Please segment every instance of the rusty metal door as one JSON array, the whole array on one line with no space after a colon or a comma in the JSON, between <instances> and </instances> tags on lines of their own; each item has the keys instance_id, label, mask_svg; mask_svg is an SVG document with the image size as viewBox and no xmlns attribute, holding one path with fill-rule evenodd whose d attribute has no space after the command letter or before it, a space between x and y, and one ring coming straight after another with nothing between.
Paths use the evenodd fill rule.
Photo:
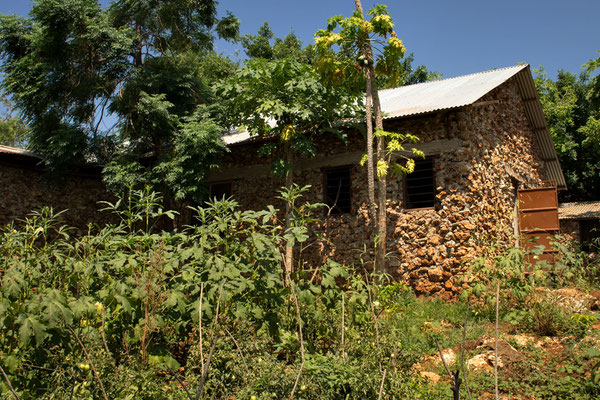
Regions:
<instances>
[{"instance_id":1,"label":"rusty metal door","mask_svg":"<svg viewBox=\"0 0 600 400\"><path fill-rule=\"evenodd\" d=\"M544 260L549 263L553 263L556 250L550 244L554 236L559 233L558 202L557 187L555 185L545 187L525 189L519 189L517 194L519 213L519 217L520 239L523 250L528 251L540 245L544 245L544 252L535 259L531 256L527 256L527 261L532 262L539 260Z\"/></svg>"}]
</instances>

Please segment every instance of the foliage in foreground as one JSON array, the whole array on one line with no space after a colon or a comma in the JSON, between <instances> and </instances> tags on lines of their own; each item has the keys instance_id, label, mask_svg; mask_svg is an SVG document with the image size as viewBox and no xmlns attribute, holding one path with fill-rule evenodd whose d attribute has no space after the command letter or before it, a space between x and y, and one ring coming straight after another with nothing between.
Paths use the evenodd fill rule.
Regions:
<instances>
[{"instance_id":1,"label":"foliage in foreground","mask_svg":"<svg viewBox=\"0 0 600 400\"><path fill-rule=\"evenodd\" d=\"M408 287L379 276L380 285L370 285L374 278L333 262L297 273L289 286L282 279L282 247L289 241L303 242L308 238L306 226L298 222L282 233L275 209L240 212L234 201L222 200L197 209L198 223L180 232L155 232L152 223L174 216L161 208L156 194L137 191L110 207L122 221L74 239L49 208L34 214L21 225L4 227L0 241L1 280L0 285L0 365L7 378L0 381L2 398L13 398L8 382L21 399L173 399L206 398L288 398L292 392L297 399L368 399L387 398L436 399L452 397L448 383L430 384L416 373L414 365L426 355L436 356L435 337L444 349L461 343L465 304L416 299ZM561 316L542 302L523 323L514 323L515 331L535 331L553 316L559 333L587 336L593 316ZM547 385L544 394L570 393L577 399L599 392L599 383L574 373L557 388ZM507 393L530 393L540 389L541 375L534 371L514 382L501 374L501 390ZM490 317L482 306L471 312L467 340L474 340L489 330ZM598 370L593 363L597 356L577 354L563 367ZM475 394L490 393L489 375L471 375ZM503 319L510 321L510 310L502 310Z\"/></svg>"},{"instance_id":2,"label":"foliage in foreground","mask_svg":"<svg viewBox=\"0 0 600 400\"><path fill-rule=\"evenodd\" d=\"M33 215L20 227L6 226L1 239L2 280L0 289L1 365L13 387L21 398L124 398L184 398L198 389L204 371L211 369L202 392L208 397L227 398L231 395L287 397L293 389L301 362L301 346L306 349L305 365L296 392L301 398L377 398L381 381L381 369L391 365L396 339L376 337L372 328L374 311L368 304L373 288L338 264L331 263L316 271L304 271L295 278L293 286L286 286L282 280L280 247L284 240L274 209L240 212L234 202L225 200L197 209L199 223L182 232L153 232L152 223L171 214L161 210L155 194L137 192L113 206L123 222L74 239L49 208ZM418 379L408 374L408 368L421 351L401 357L400 373L385 380L384 391L415 397L423 391ZM285 233L288 240L305 241L305 228L296 227ZM299 334L294 296L302 319L303 337ZM11 394L6 380L2 381L2 393ZM340 346L340 332L346 332L345 345ZM345 311L344 326L341 320L342 300Z\"/></svg>"}]
</instances>

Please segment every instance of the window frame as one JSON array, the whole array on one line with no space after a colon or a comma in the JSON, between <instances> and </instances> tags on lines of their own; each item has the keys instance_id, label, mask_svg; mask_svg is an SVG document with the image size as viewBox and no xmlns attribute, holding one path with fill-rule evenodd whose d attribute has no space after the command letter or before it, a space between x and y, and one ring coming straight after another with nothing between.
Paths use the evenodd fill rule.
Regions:
<instances>
[{"instance_id":1,"label":"window frame","mask_svg":"<svg viewBox=\"0 0 600 400\"><path fill-rule=\"evenodd\" d=\"M225 196L225 198L228 198L233 196L233 180L224 180L222 181L208 182L209 188L208 199L210 200L215 198L212 193L213 184L214 185L219 185L228 184L229 186L229 195ZM222 197L217 199L218 200L222 200Z\"/></svg>"},{"instance_id":2,"label":"window frame","mask_svg":"<svg viewBox=\"0 0 600 400\"><path fill-rule=\"evenodd\" d=\"M436 165L436 155L430 155L422 159L416 159L415 162L422 161L431 160L432 182L433 191L432 195L433 199L433 205L426 207L420 207L408 208L408 192L409 190L407 182L407 178L411 174L405 174L403 178L403 198L402 204L403 210L408 211L436 210L436 200L437 190L436 173L435 169Z\"/></svg>"},{"instance_id":3,"label":"window frame","mask_svg":"<svg viewBox=\"0 0 600 400\"><path fill-rule=\"evenodd\" d=\"M340 209L336 206L335 208L330 208L331 212L329 212L329 216L338 216L352 214L353 209L353 205L352 201L353 197L352 192L352 170L353 164L347 164L338 166L321 168L323 183L323 203L329 206L328 201L328 176L329 172L335 171L348 170L348 189L349 187L348 195L349 211L344 211ZM334 212L336 207L340 212Z\"/></svg>"}]
</instances>

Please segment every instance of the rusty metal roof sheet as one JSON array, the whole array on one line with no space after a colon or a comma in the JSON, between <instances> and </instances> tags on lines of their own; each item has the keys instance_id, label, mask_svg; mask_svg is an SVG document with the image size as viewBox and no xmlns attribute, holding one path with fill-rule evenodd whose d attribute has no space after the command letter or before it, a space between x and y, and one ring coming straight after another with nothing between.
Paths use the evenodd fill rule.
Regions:
<instances>
[{"instance_id":1,"label":"rusty metal roof sheet","mask_svg":"<svg viewBox=\"0 0 600 400\"><path fill-rule=\"evenodd\" d=\"M579 202L563 203L559 204L559 219L593 219L600 218L600 201L589 201L585 202Z\"/></svg>"}]
</instances>

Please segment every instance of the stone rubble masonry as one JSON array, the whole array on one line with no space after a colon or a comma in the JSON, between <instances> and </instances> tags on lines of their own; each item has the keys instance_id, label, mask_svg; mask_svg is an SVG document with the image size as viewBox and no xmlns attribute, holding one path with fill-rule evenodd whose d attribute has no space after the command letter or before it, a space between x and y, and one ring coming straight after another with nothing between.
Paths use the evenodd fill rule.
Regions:
<instances>
[{"instance_id":1,"label":"stone rubble masonry","mask_svg":"<svg viewBox=\"0 0 600 400\"><path fill-rule=\"evenodd\" d=\"M113 216L108 212L99 210L106 207L97 203L102 200L114 201L113 197L107 192L99 175L84 175L66 174L60 182L53 182L47 179L42 169L35 167L36 160L29 163L15 163L1 159L0 164L0 227L13 222L18 223L33 211L38 210L45 206L52 206L55 213L65 209L68 210L59 217L61 221L74 228L70 233L74 235L81 235L88 232L87 223L94 223L102 226L109 222L115 222Z\"/></svg>"},{"instance_id":2,"label":"stone rubble masonry","mask_svg":"<svg viewBox=\"0 0 600 400\"><path fill-rule=\"evenodd\" d=\"M403 209L403 183L401 178L388 178L388 250L391 254L388 263L389 273L412 286L417 293L435 294L447 298L454 297L461 289L460 277L466 269L468 262L476 258L483 248L493 243L514 243L513 229L515 196L514 181L524 186L542 185L546 172L541 161L532 128L526 116L517 85L513 78L486 95L473 106L396 120L385 120L385 130L414 134L420 138L419 148L434 159L436 197L434 209L408 210ZM303 252L302 259L312 266L330 258L338 262L359 265L361 254L370 241L366 169L357 164L366 147L360 135L354 134L344 143L334 137L314 137L318 149L316 158L296 160L294 179L299 186L312 185L303 201L324 202L324 168L345 165L351 165L351 189L352 213L335 216L321 215L321 221L311 227L315 237L324 236L331 244L318 240ZM270 203L283 211L284 205L275 197L283 182L270 172L271 157L258 157L257 151L263 144L251 142L234 145L224 159L220 170L214 172L208 181L231 181L233 196L244 209L261 209Z\"/></svg>"},{"instance_id":3,"label":"stone rubble masonry","mask_svg":"<svg viewBox=\"0 0 600 400\"><path fill-rule=\"evenodd\" d=\"M575 241L579 243L581 242L581 235L580 220L572 219L560 219L560 232L566 237L571 240Z\"/></svg>"},{"instance_id":4,"label":"stone rubble masonry","mask_svg":"<svg viewBox=\"0 0 600 400\"><path fill-rule=\"evenodd\" d=\"M515 195L514 181L523 186L541 185L546 175L514 77L489 93L472 106L402 119L385 121L385 130L416 134L421 140L416 146L434 158L436 197L434 209L408 210L403 208L404 186L401 178L388 178L388 229L389 273L412 286L417 293L435 294L447 298L453 297L462 289L460 279L469 264L490 243L514 243L513 230ZM357 164L366 148L361 135L350 132L345 143L333 136L315 136L314 140L318 149L316 158L296 160L294 179L299 186L312 185L303 201L324 202L324 168L348 165L351 169L351 213L333 216L320 215L320 221L311 226L313 243L302 252L302 260L312 267L330 258L339 262L360 266L362 254L366 252L371 260L373 249L369 247L370 239L366 169ZM49 204L57 211L68 209L63 216L64 222L75 227L78 234L86 233L89 221L102 225L113 218L109 213L100 211L97 201L111 199L98 176L67 175L60 185L49 183L41 170L30 165L14 164L0 160L0 225L6 224L25 217L33 210ZM263 145L257 141L230 146L231 152L225 155L221 167L211 175L209 182L231 181L233 195L243 209L262 209L271 203L282 211L285 207L276 195L283 182L271 173L272 157L259 157L257 151Z\"/></svg>"}]
</instances>

